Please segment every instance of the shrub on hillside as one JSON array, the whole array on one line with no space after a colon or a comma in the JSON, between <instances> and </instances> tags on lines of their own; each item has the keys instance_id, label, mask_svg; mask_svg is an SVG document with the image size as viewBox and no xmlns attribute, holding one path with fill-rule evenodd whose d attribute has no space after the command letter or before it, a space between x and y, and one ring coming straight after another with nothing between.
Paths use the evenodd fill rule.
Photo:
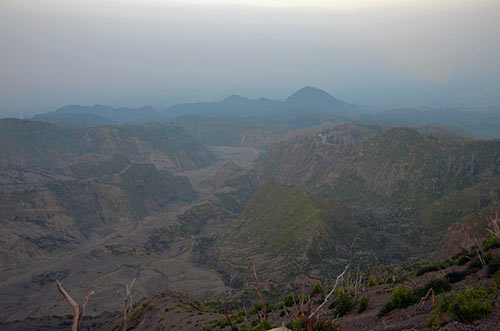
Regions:
<instances>
[{"instance_id":1,"label":"shrub on hillside","mask_svg":"<svg viewBox=\"0 0 500 331\"><path fill-rule=\"evenodd\" d=\"M496 257L492 259L491 259L488 264L488 276L491 277L499 270L500 270L500 257Z\"/></svg>"},{"instance_id":2,"label":"shrub on hillside","mask_svg":"<svg viewBox=\"0 0 500 331\"><path fill-rule=\"evenodd\" d=\"M414 294L409 292L403 285L399 285L394 289L388 302L384 304L380 311L379 310L378 316L381 317L387 314L393 310L402 308L406 308L418 302L419 297Z\"/></svg>"},{"instance_id":3,"label":"shrub on hillside","mask_svg":"<svg viewBox=\"0 0 500 331\"><path fill-rule=\"evenodd\" d=\"M432 312L432 317L427 320L428 325L434 329L438 329L440 325L451 319L463 323L471 323L486 316L493 311L493 300L498 296L498 291L495 287L485 285L485 286L467 288L464 292L455 292L441 297Z\"/></svg>"},{"instance_id":4,"label":"shrub on hillside","mask_svg":"<svg viewBox=\"0 0 500 331\"><path fill-rule=\"evenodd\" d=\"M443 278L442 279L441 277L430 280L424 287L418 288L412 291L413 294L419 297L423 297L427 294L430 289L433 289L435 295L451 290L451 286L447 280Z\"/></svg>"},{"instance_id":5,"label":"shrub on hillside","mask_svg":"<svg viewBox=\"0 0 500 331\"><path fill-rule=\"evenodd\" d=\"M353 306L353 301L352 296L345 291L339 291L338 295L336 297L332 303L329 307L329 308L334 310L336 316L340 317L343 316L352 310Z\"/></svg>"},{"instance_id":6,"label":"shrub on hillside","mask_svg":"<svg viewBox=\"0 0 500 331\"><path fill-rule=\"evenodd\" d=\"M256 326L251 330L253 331L265 331L273 328L271 324L265 319L261 319L263 320Z\"/></svg>"},{"instance_id":7,"label":"shrub on hillside","mask_svg":"<svg viewBox=\"0 0 500 331\"><path fill-rule=\"evenodd\" d=\"M312 296L316 296L316 295L324 293L324 290L320 283L316 283L312 288L310 294Z\"/></svg>"},{"instance_id":8,"label":"shrub on hillside","mask_svg":"<svg viewBox=\"0 0 500 331\"><path fill-rule=\"evenodd\" d=\"M495 283L498 290L500 291L500 270L496 272L493 277L494 279L494 283Z\"/></svg>"},{"instance_id":9,"label":"shrub on hillside","mask_svg":"<svg viewBox=\"0 0 500 331\"><path fill-rule=\"evenodd\" d=\"M455 283L460 281L464 279L468 276L468 273L465 271L454 271L450 272L445 276L449 283Z\"/></svg>"},{"instance_id":10,"label":"shrub on hillside","mask_svg":"<svg viewBox=\"0 0 500 331\"><path fill-rule=\"evenodd\" d=\"M285 306L293 306L295 303L295 298L293 293L291 293L285 297L283 301L284 301Z\"/></svg>"},{"instance_id":11,"label":"shrub on hillside","mask_svg":"<svg viewBox=\"0 0 500 331\"><path fill-rule=\"evenodd\" d=\"M483 250L487 251L492 249L499 248L500 248L500 238L498 238L493 236L488 238L487 238L483 244Z\"/></svg>"},{"instance_id":12,"label":"shrub on hillside","mask_svg":"<svg viewBox=\"0 0 500 331\"><path fill-rule=\"evenodd\" d=\"M302 314L298 318L287 324L288 328L294 331L305 331L309 330L328 331L339 331L344 329L335 323L333 323L331 319L325 318L320 318L314 317L311 319Z\"/></svg>"},{"instance_id":13,"label":"shrub on hillside","mask_svg":"<svg viewBox=\"0 0 500 331\"><path fill-rule=\"evenodd\" d=\"M382 279L369 279L367 283L367 287L371 287L384 284L386 282Z\"/></svg>"},{"instance_id":14,"label":"shrub on hillside","mask_svg":"<svg viewBox=\"0 0 500 331\"><path fill-rule=\"evenodd\" d=\"M416 275L416 276L420 276L426 273L434 271L437 271L441 269L441 267L440 263L438 263L434 262L436 263L431 263L423 266L417 270Z\"/></svg>"},{"instance_id":15,"label":"shrub on hillside","mask_svg":"<svg viewBox=\"0 0 500 331\"><path fill-rule=\"evenodd\" d=\"M364 312L365 310L369 308L369 298L367 296L363 296L360 300L358 306L357 312L360 313Z\"/></svg>"},{"instance_id":16,"label":"shrub on hillside","mask_svg":"<svg viewBox=\"0 0 500 331\"><path fill-rule=\"evenodd\" d=\"M466 269L465 270L469 275L473 274L477 272L483 268L483 266L479 258L476 258L468 264Z\"/></svg>"}]
</instances>

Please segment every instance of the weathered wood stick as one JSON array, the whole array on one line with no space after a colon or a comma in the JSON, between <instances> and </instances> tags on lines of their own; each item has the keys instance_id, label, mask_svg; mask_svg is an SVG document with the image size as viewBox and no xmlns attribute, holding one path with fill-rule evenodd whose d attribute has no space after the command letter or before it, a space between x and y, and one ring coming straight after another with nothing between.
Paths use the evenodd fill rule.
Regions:
<instances>
[{"instance_id":1,"label":"weathered wood stick","mask_svg":"<svg viewBox=\"0 0 500 331\"><path fill-rule=\"evenodd\" d=\"M257 291L261 302L264 315L264 317L267 321L268 316L267 313L267 309L266 304L259 285L259 281L253 261L251 261L251 265L253 273L256 283L256 289Z\"/></svg>"},{"instance_id":2,"label":"weathered wood stick","mask_svg":"<svg viewBox=\"0 0 500 331\"><path fill-rule=\"evenodd\" d=\"M323 302L310 314L308 318L310 319L327 303L330 297L334 292L337 286L340 279L342 279L344 275L348 269L350 265L351 264L347 264L344 270L337 278L333 288L332 289L328 294Z\"/></svg>"}]
</instances>

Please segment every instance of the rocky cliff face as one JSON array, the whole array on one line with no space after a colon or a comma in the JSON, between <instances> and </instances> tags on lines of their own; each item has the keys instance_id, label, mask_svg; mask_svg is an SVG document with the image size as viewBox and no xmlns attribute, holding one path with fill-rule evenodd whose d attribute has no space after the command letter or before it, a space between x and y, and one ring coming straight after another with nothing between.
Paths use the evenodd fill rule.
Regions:
<instances>
[{"instance_id":1,"label":"rocky cliff face","mask_svg":"<svg viewBox=\"0 0 500 331\"><path fill-rule=\"evenodd\" d=\"M27 182L4 184L0 193L0 228L30 245L25 247L35 247L43 253L50 253L56 250L66 250L74 247L94 236L102 237L112 232L118 227L136 222L146 215L168 208L169 204L193 201L196 195L186 178L173 176L165 170L159 172L153 165L129 164L123 169L118 169L117 173L82 179L61 175L54 170L51 177L37 182ZM37 171L26 171L26 176Z\"/></svg>"}]
</instances>

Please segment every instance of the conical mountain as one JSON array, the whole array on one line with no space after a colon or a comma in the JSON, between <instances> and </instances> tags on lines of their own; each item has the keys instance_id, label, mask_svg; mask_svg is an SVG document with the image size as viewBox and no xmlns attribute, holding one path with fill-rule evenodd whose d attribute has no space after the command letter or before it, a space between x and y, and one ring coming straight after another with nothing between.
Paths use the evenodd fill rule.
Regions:
<instances>
[{"instance_id":1,"label":"conical mountain","mask_svg":"<svg viewBox=\"0 0 500 331\"><path fill-rule=\"evenodd\" d=\"M285 102L288 109L297 113L307 113L330 114L347 116L351 116L362 112L356 106L349 104L337 99L333 96L323 90L311 86L307 86L302 88L291 95Z\"/></svg>"},{"instance_id":2,"label":"conical mountain","mask_svg":"<svg viewBox=\"0 0 500 331\"><path fill-rule=\"evenodd\" d=\"M286 102L290 104L313 105L313 104L317 105L328 106L343 104L343 103L328 93L323 90L310 86L306 86L297 91L287 98Z\"/></svg>"}]
</instances>

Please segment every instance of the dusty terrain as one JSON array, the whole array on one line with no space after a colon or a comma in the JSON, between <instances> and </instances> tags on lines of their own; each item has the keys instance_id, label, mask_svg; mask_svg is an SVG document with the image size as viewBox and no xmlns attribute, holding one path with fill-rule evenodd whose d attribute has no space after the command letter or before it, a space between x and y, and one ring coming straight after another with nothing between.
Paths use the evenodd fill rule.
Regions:
<instances>
[{"instance_id":1,"label":"dusty terrain","mask_svg":"<svg viewBox=\"0 0 500 331\"><path fill-rule=\"evenodd\" d=\"M191 330L200 330L205 326L215 330L225 329L224 324L225 318L224 309L226 302L229 308L228 312L230 316L244 316L236 326L240 327L244 325L250 328L256 324L260 319L258 315L250 310L250 305L246 304L237 297L230 298L212 305L213 301L201 302L179 293L164 292L138 302L134 311L134 317L129 325L135 330L170 330L174 329ZM369 299L369 308L361 313L356 313L357 305L353 307L352 311L340 318L335 318L333 312L325 307L320 312L321 316L333 321L347 331L362 330L428 330L426 322L434 305L432 297L405 309L397 309L380 319L377 315L381 308L389 299L394 288L401 284L410 289L421 287L431 280L443 276L451 271L464 270L467 266L463 266L453 266L434 272L428 272L421 276L402 282L391 283L364 288L357 294L358 298L366 295ZM296 305L286 306L269 313L268 319L274 327L288 324L303 312L307 314L322 302L324 295L314 297L311 304L300 304L297 298ZM451 321L442 326L441 330L496 330L500 322L500 297L494 302L494 312L471 324L464 324ZM460 291L469 286L476 286L483 283L493 282L487 276L485 268L452 285L454 291ZM120 323L120 317L102 326L101 330L111 330ZM269 300L267 304L278 304L279 300ZM308 293L312 287L306 286L302 293ZM237 306L241 307L243 302L243 307L239 312L231 308ZM494 252L494 256L500 256L500 249ZM254 299L254 303L258 303L258 299Z\"/></svg>"},{"instance_id":2,"label":"dusty terrain","mask_svg":"<svg viewBox=\"0 0 500 331\"><path fill-rule=\"evenodd\" d=\"M89 316L121 308L125 284L135 278L134 295L139 298L165 290L188 293L196 299L215 298L228 295L228 291L221 276L209 262L204 260L205 255L200 254L200 239L213 236L225 228L218 217L214 218L220 223L213 223L210 218L197 234L182 230L186 218L179 217L197 206L206 205L216 198L208 193L213 177L222 164L231 160L243 168L250 168L260 152L250 148L216 147L213 150L218 159L217 163L209 167L182 173L189 178L200 197L192 203L171 204L165 209L146 216L138 222L124 222L115 224L108 235L91 237L69 250L56 250L51 254L35 255L30 259L19 259L17 264L9 264L9 268L0 265L0 289L3 298L1 307L0 320L11 321L29 317L36 318L48 315L65 315L71 313L71 309L56 290L55 279L60 280L78 302L91 288L97 292L92 298L87 309ZM3 257L15 260L15 256Z\"/></svg>"}]
</instances>

